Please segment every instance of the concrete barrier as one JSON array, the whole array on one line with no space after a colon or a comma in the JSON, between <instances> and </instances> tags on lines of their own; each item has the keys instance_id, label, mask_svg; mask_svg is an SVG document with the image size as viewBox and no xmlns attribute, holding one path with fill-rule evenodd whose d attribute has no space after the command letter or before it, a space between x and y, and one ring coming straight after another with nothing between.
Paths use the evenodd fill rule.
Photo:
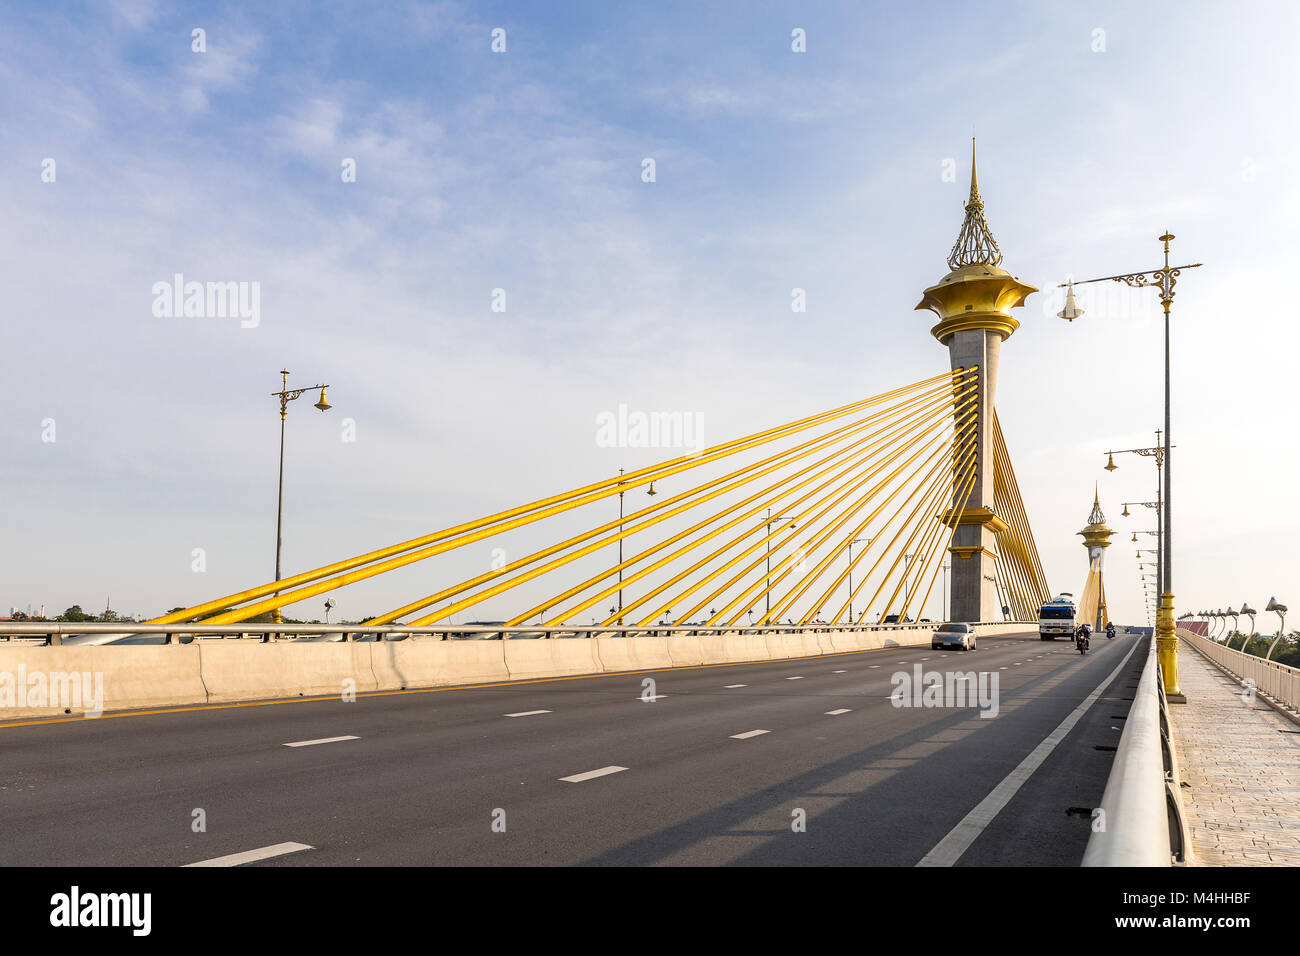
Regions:
<instances>
[{"instance_id":1,"label":"concrete barrier","mask_svg":"<svg viewBox=\"0 0 1300 956\"><path fill-rule=\"evenodd\" d=\"M17 645L0 648L0 720L24 717L42 717L75 715L98 710L118 710L202 703L208 698L200 674L198 648L192 645L115 647Z\"/></svg>"},{"instance_id":2,"label":"concrete barrier","mask_svg":"<svg viewBox=\"0 0 1300 956\"><path fill-rule=\"evenodd\" d=\"M511 679L524 679L599 673L602 669L596 654L595 641L583 639L531 640L509 640L504 642L505 660Z\"/></svg>"},{"instance_id":3,"label":"concrete barrier","mask_svg":"<svg viewBox=\"0 0 1300 956\"><path fill-rule=\"evenodd\" d=\"M891 647L929 646L934 630L927 628L859 631L833 630L820 633L719 634L492 641L444 641L413 638L397 642L290 642L214 641L152 646L0 646L0 720L81 713L99 703L89 687L74 701L32 700L26 692L29 674L90 674L102 677L102 705L105 711L246 700L339 695L349 686L358 693L675 667L780 660ZM978 636L994 636L1034 630L1026 624L985 624L977 627ZM18 678L24 679L24 694L15 695ZM40 686L48 689L51 680L45 675Z\"/></svg>"},{"instance_id":4,"label":"concrete barrier","mask_svg":"<svg viewBox=\"0 0 1300 956\"><path fill-rule=\"evenodd\" d=\"M674 661L679 664L713 664L728 663L732 662L732 656L725 644L725 637L731 635L713 634L707 634L685 639L691 641L697 659L693 661L685 660L677 662L677 652L674 650Z\"/></svg>"},{"instance_id":5,"label":"concrete barrier","mask_svg":"<svg viewBox=\"0 0 1300 956\"><path fill-rule=\"evenodd\" d=\"M721 646L719 650L719 659L713 663L732 663L752 661L764 661L772 659L768 647L766 637L760 634L745 635L737 633L735 634L724 634L721 639Z\"/></svg>"},{"instance_id":6,"label":"concrete barrier","mask_svg":"<svg viewBox=\"0 0 1300 956\"><path fill-rule=\"evenodd\" d=\"M377 690L377 682L371 666L371 645L367 643L252 643L232 642L205 642L198 645L201 675L211 702L306 696L340 695L349 688L358 693ZM109 653L123 649L110 647L103 649Z\"/></svg>"},{"instance_id":7,"label":"concrete barrier","mask_svg":"<svg viewBox=\"0 0 1300 956\"><path fill-rule=\"evenodd\" d=\"M470 640L446 641L409 639L398 642L370 643L372 664L379 690L387 690L508 681L511 675L506 667L504 645L511 642Z\"/></svg>"},{"instance_id":8,"label":"concrete barrier","mask_svg":"<svg viewBox=\"0 0 1300 956\"><path fill-rule=\"evenodd\" d=\"M693 636L670 634L667 639L669 654L674 666L697 666L710 662L705 659L704 643L710 639L703 636Z\"/></svg>"},{"instance_id":9,"label":"concrete barrier","mask_svg":"<svg viewBox=\"0 0 1300 956\"><path fill-rule=\"evenodd\" d=\"M629 638L609 637L596 638L596 654L605 672L669 668L675 665L669 646L670 637L664 636Z\"/></svg>"},{"instance_id":10,"label":"concrete barrier","mask_svg":"<svg viewBox=\"0 0 1300 956\"><path fill-rule=\"evenodd\" d=\"M815 635L805 635L794 633L779 632L766 634L765 638L769 659L776 660L820 655L821 651Z\"/></svg>"}]
</instances>

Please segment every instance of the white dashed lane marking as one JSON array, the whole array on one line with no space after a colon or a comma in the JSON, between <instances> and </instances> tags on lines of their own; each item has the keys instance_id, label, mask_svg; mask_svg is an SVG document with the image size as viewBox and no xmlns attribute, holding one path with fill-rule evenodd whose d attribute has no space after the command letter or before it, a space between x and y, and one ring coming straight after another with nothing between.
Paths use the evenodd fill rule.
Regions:
<instances>
[{"instance_id":1,"label":"white dashed lane marking","mask_svg":"<svg viewBox=\"0 0 1300 956\"><path fill-rule=\"evenodd\" d=\"M581 782L627 770L628 768L620 766L608 766L599 769L569 776L562 778L558 778L563 782Z\"/></svg>"},{"instance_id":2,"label":"white dashed lane marking","mask_svg":"<svg viewBox=\"0 0 1300 956\"><path fill-rule=\"evenodd\" d=\"M732 685L725 685L725 689L729 689L742 688L748 686L745 684L734 684Z\"/></svg>"},{"instance_id":3,"label":"white dashed lane marking","mask_svg":"<svg viewBox=\"0 0 1300 956\"><path fill-rule=\"evenodd\" d=\"M784 679L790 680L794 680L803 679L803 677L801 676L791 676L793 677L788 677Z\"/></svg>"},{"instance_id":4,"label":"white dashed lane marking","mask_svg":"<svg viewBox=\"0 0 1300 956\"><path fill-rule=\"evenodd\" d=\"M513 713L503 715L508 718L513 718L553 713L549 710L534 710L530 711Z\"/></svg>"},{"instance_id":5,"label":"white dashed lane marking","mask_svg":"<svg viewBox=\"0 0 1300 956\"><path fill-rule=\"evenodd\" d=\"M844 708L828 711L825 715L831 716L835 716L844 714L850 712L850 709Z\"/></svg>"},{"instance_id":6,"label":"white dashed lane marking","mask_svg":"<svg viewBox=\"0 0 1300 956\"><path fill-rule=\"evenodd\" d=\"M301 747L308 746L359 739L359 737L353 735L349 735L303 741L286 743L283 746L292 747Z\"/></svg>"},{"instance_id":7,"label":"white dashed lane marking","mask_svg":"<svg viewBox=\"0 0 1300 956\"><path fill-rule=\"evenodd\" d=\"M313 846L292 842L287 842L189 864L185 867L231 867L300 851L313 849Z\"/></svg>"},{"instance_id":8,"label":"white dashed lane marking","mask_svg":"<svg viewBox=\"0 0 1300 956\"><path fill-rule=\"evenodd\" d=\"M760 729L730 736L734 739L742 740L769 733L767 730Z\"/></svg>"}]
</instances>

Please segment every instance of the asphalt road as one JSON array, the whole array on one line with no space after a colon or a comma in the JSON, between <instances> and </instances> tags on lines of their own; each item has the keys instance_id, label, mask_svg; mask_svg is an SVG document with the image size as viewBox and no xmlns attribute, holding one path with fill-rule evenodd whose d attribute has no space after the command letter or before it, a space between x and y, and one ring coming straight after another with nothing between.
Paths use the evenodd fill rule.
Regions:
<instances>
[{"instance_id":1,"label":"asphalt road","mask_svg":"<svg viewBox=\"0 0 1300 956\"><path fill-rule=\"evenodd\" d=\"M228 861L257 866L424 865L917 865L1078 865L1090 831L1089 817L1068 810L1097 806L1146 654L1146 638L1093 639L1093 651L1081 658L1066 641L1040 642L1035 635L981 639L975 653L899 648L793 661L703 667L361 697L356 701L296 701L0 728L0 865L187 865L276 846L276 856ZM922 670L998 675L998 715L983 719L978 708L894 706L892 676ZM1069 719L1077 720L1026 777L1022 762ZM642 700L644 679L654 679L655 701Z\"/></svg>"}]
</instances>

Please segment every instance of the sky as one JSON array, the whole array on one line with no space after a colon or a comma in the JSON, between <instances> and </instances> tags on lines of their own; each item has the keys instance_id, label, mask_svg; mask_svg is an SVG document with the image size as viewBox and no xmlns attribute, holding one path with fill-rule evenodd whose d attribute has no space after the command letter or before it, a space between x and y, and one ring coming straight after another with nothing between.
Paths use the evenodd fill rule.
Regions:
<instances>
[{"instance_id":1,"label":"sky","mask_svg":"<svg viewBox=\"0 0 1300 956\"><path fill-rule=\"evenodd\" d=\"M996 403L1051 590L1080 592L1088 567L1081 537L1096 487L1115 535L1105 574L1113 619L1145 622L1133 532L1155 527L1146 508L1125 520L1120 504L1154 497L1152 461L1126 454L1106 473L1104 451L1150 445L1163 418L1163 326L1157 293L1106 283L1079 289L1080 320L1061 321L1058 283L1160 266L1160 233L1172 230L1174 264L1204 262L1179 280L1173 318L1173 583L1179 611L1286 600L1300 584L1294 480L1300 465L1291 365L1300 335L1273 288L1293 273L1293 230L1300 208L1295 4L819 3L378 3L175 4L122 0L0 8L0 251L6 264L0 387L0 610L82 605L150 616L271 580L274 560L281 367L295 388L325 381L334 407L322 417L309 395L289 407L286 444L284 562L287 575L671 457L661 449L609 447L595 440L597 416L620 408L694 416L714 444L943 373L949 362L915 303L944 273L967 193L970 137L978 137L981 194L1007 269L1035 287L1002 354ZM337 620L393 607L486 563L481 553L375 580L335 594ZM185 280L258 284L256 317L167 315L156 286ZM792 312L792 289L805 290L806 312Z\"/></svg>"}]
</instances>

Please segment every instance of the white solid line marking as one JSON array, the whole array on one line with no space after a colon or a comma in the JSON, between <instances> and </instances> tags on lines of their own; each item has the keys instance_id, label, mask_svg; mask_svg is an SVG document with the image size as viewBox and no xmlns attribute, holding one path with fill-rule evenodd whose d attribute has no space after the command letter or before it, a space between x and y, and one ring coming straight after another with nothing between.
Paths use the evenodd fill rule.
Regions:
<instances>
[{"instance_id":1,"label":"white solid line marking","mask_svg":"<svg viewBox=\"0 0 1300 956\"><path fill-rule=\"evenodd\" d=\"M294 842L287 842L189 864L184 867L231 867L300 851L313 849L312 846Z\"/></svg>"},{"instance_id":2,"label":"white solid line marking","mask_svg":"<svg viewBox=\"0 0 1300 956\"><path fill-rule=\"evenodd\" d=\"M793 677L788 677L784 679L791 680L803 679L803 677L801 676L791 676Z\"/></svg>"},{"instance_id":3,"label":"white solid line marking","mask_svg":"<svg viewBox=\"0 0 1300 956\"><path fill-rule=\"evenodd\" d=\"M1112 672L1101 681L1090 695L1079 705L991 792L973 809L931 850L915 865L920 866L952 866L981 834L1070 731L1125 666L1136 648L1135 644Z\"/></svg>"},{"instance_id":4,"label":"white solid line marking","mask_svg":"<svg viewBox=\"0 0 1300 956\"><path fill-rule=\"evenodd\" d=\"M769 731L760 729L734 735L731 735L732 739L742 740L769 733Z\"/></svg>"},{"instance_id":5,"label":"white solid line marking","mask_svg":"<svg viewBox=\"0 0 1300 956\"><path fill-rule=\"evenodd\" d=\"M725 685L725 689L729 689L742 688L748 686L745 684L734 684L732 685Z\"/></svg>"},{"instance_id":6,"label":"white solid line marking","mask_svg":"<svg viewBox=\"0 0 1300 956\"><path fill-rule=\"evenodd\" d=\"M299 747L351 740L360 739L357 736L350 735L327 738L324 738L297 742L285 743L284 746L291 747Z\"/></svg>"},{"instance_id":7,"label":"white solid line marking","mask_svg":"<svg viewBox=\"0 0 1300 956\"><path fill-rule=\"evenodd\" d=\"M826 715L831 716L835 716L844 714L850 712L850 709L844 708L839 709L826 712Z\"/></svg>"},{"instance_id":8,"label":"white solid line marking","mask_svg":"<svg viewBox=\"0 0 1300 956\"><path fill-rule=\"evenodd\" d=\"M531 711L512 713L504 715L505 717L512 718L553 713L549 710L534 710Z\"/></svg>"},{"instance_id":9,"label":"white solid line marking","mask_svg":"<svg viewBox=\"0 0 1300 956\"><path fill-rule=\"evenodd\" d=\"M600 769L558 779L564 782L580 782L623 771L629 769L621 766L608 766Z\"/></svg>"}]
</instances>

